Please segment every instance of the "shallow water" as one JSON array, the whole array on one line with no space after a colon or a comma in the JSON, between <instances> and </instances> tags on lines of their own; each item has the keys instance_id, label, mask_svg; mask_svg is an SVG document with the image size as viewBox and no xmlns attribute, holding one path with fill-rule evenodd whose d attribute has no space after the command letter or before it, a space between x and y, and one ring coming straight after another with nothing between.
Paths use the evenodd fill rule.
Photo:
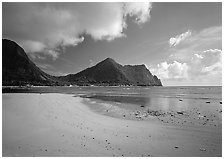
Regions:
<instances>
[{"instance_id":1,"label":"shallow water","mask_svg":"<svg viewBox=\"0 0 224 159\"><path fill-rule=\"evenodd\" d=\"M207 108L211 104L219 107L222 100L222 86L204 86L206 87L200 86L179 86L177 87L36 87L21 89L21 88L9 90L6 91L11 92L45 93L66 93L78 95L84 95L89 98L109 102L107 101L115 102L139 105L142 106L157 109L157 108L166 111L171 110L175 111L179 111L187 109L195 104L193 103L199 101ZM3 88L3 93L6 92Z\"/></svg>"},{"instance_id":2,"label":"shallow water","mask_svg":"<svg viewBox=\"0 0 224 159\"><path fill-rule=\"evenodd\" d=\"M95 88L90 91L83 94L85 104L86 104L95 111L101 114L109 116L127 119L138 120L151 120L156 118L165 123L170 123L180 125L200 125L212 127L221 127L222 123L222 98L221 87L136 87L127 87L125 88ZM136 111L141 112L136 116ZM148 113L149 111L148 115L144 115Z\"/></svg>"}]
</instances>

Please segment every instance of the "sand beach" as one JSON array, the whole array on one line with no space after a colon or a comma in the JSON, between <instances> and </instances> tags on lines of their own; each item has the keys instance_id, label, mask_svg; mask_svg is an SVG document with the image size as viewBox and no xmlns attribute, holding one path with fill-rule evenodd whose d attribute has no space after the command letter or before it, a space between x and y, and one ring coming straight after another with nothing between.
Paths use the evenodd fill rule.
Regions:
<instances>
[{"instance_id":1,"label":"sand beach","mask_svg":"<svg viewBox=\"0 0 224 159\"><path fill-rule=\"evenodd\" d=\"M21 156L43 156L48 157L72 156L79 157L77 156L95 157L100 156L104 157L121 156L127 157L132 156L136 157L141 156L167 156L165 157L174 156L222 156L222 130L220 126L209 128L202 125L178 125L160 122L156 120L132 120L113 117L105 115L92 110L83 102L83 98L75 97L71 94L47 93L6 93L2 95L3 102L2 107L2 154L4 157Z\"/></svg>"}]
</instances>

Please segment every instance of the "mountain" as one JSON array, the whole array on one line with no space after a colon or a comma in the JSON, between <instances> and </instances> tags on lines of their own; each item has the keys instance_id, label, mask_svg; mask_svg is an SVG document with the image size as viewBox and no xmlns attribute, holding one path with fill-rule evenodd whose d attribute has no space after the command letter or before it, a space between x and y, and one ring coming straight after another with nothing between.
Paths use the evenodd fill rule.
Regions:
<instances>
[{"instance_id":1,"label":"mountain","mask_svg":"<svg viewBox=\"0 0 224 159\"><path fill-rule=\"evenodd\" d=\"M52 83L56 83L56 81L55 77L49 75L44 72L37 67L28 57L25 52L23 48L21 47L16 43L10 40L4 39L2 41L2 79L3 85L23 85L27 84L42 85L51 85Z\"/></svg>"},{"instance_id":2,"label":"mountain","mask_svg":"<svg viewBox=\"0 0 224 159\"><path fill-rule=\"evenodd\" d=\"M37 85L68 85L72 84L79 85L123 85L146 86L162 86L161 82L155 75L153 76L149 70L143 65L137 65L133 66L129 65L122 66L112 59L108 58L100 62L94 66L86 69L76 74L71 74L64 76L52 76L44 72L35 65L28 57L25 52L23 48L16 43L10 40L4 39L2 41L2 82L3 86L8 85L24 85L28 84Z\"/></svg>"},{"instance_id":3,"label":"mountain","mask_svg":"<svg viewBox=\"0 0 224 159\"><path fill-rule=\"evenodd\" d=\"M148 69L147 69L145 65L133 65L135 66L127 65L123 66L119 64L111 58L108 58L92 67L86 69L76 74L70 74L61 78L62 80L70 82L73 84L84 85L125 85L146 86L162 86L162 85L161 81L154 75L154 77Z\"/></svg>"}]
</instances>

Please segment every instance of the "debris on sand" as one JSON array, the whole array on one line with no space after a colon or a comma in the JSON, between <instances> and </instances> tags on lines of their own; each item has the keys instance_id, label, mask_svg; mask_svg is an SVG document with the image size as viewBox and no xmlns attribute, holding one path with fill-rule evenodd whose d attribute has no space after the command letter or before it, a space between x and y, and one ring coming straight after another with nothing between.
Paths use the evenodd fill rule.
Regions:
<instances>
[{"instance_id":1,"label":"debris on sand","mask_svg":"<svg viewBox=\"0 0 224 159\"><path fill-rule=\"evenodd\" d=\"M157 116L155 117L162 116L163 116L167 113L163 113L160 111L155 110L151 110L147 109L147 110L142 112L138 111L132 113L134 114L136 119L143 120L143 119L148 117L149 116Z\"/></svg>"},{"instance_id":2,"label":"debris on sand","mask_svg":"<svg viewBox=\"0 0 224 159\"><path fill-rule=\"evenodd\" d=\"M199 114L198 119L203 118L206 116L200 115Z\"/></svg>"},{"instance_id":3,"label":"debris on sand","mask_svg":"<svg viewBox=\"0 0 224 159\"><path fill-rule=\"evenodd\" d=\"M177 149L180 147L176 146L173 148Z\"/></svg>"},{"instance_id":4,"label":"debris on sand","mask_svg":"<svg viewBox=\"0 0 224 159\"><path fill-rule=\"evenodd\" d=\"M142 119L142 116L138 115L135 117L140 120Z\"/></svg>"},{"instance_id":5,"label":"debris on sand","mask_svg":"<svg viewBox=\"0 0 224 159\"><path fill-rule=\"evenodd\" d=\"M184 115L184 112L180 111L177 111L177 114L182 115Z\"/></svg>"},{"instance_id":6,"label":"debris on sand","mask_svg":"<svg viewBox=\"0 0 224 159\"><path fill-rule=\"evenodd\" d=\"M163 115L163 113L159 111L150 110L152 111L148 110L147 109L147 113L152 116L159 116Z\"/></svg>"},{"instance_id":7,"label":"debris on sand","mask_svg":"<svg viewBox=\"0 0 224 159\"><path fill-rule=\"evenodd\" d=\"M142 112L138 111L134 114L138 115Z\"/></svg>"},{"instance_id":8,"label":"debris on sand","mask_svg":"<svg viewBox=\"0 0 224 159\"><path fill-rule=\"evenodd\" d=\"M200 148L200 151L206 151L206 149L204 148Z\"/></svg>"}]
</instances>

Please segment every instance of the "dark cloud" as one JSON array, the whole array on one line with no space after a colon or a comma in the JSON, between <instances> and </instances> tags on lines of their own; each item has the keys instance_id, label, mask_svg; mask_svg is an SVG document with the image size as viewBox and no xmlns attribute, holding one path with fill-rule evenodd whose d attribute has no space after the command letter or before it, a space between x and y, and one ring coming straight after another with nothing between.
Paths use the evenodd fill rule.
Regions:
<instances>
[{"instance_id":1,"label":"dark cloud","mask_svg":"<svg viewBox=\"0 0 224 159\"><path fill-rule=\"evenodd\" d=\"M55 48L62 46L76 45L84 41L84 37L80 36L84 33L89 35L96 40L106 40L110 41L116 38L125 37L122 30L127 27L126 18L128 15L132 17L136 18L136 23L141 24L149 20L150 17L151 3L11 3L3 2L3 37L15 40L24 47L27 52L42 52L42 55L48 55L56 59L60 53Z\"/></svg>"}]
</instances>

